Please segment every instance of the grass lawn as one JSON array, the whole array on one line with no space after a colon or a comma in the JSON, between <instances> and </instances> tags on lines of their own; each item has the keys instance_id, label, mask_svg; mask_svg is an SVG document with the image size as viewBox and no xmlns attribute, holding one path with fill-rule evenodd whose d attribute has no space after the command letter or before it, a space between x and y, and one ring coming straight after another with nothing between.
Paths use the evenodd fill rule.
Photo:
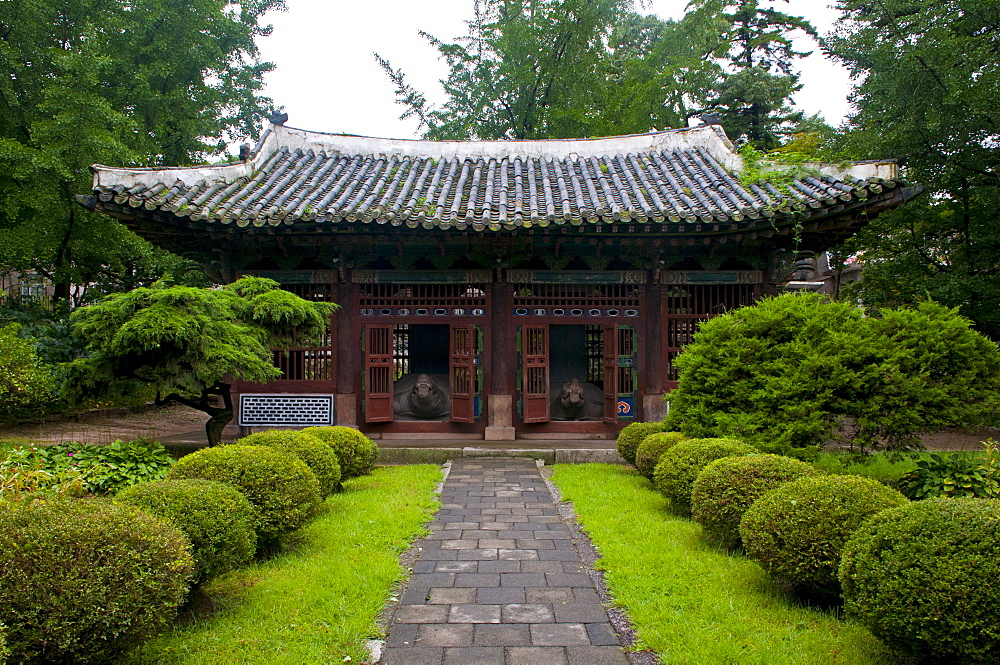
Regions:
<instances>
[{"instance_id":1,"label":"grass lawn","mask_svg":"<svg viewBox=\"0 0 1000 665\"><path fill-rule=\"evenodd\" d=\"M210 608L185 612L171 631L151 641L130 656L133 663L244 664L363 662L368 658L363 641L378 635L375 620L396 583L403 579L405 573L397 558L419 534L438 505L433 492L442 474L433 464L377 468L373 475L346 481L344 491L326 500L322 513L296 534L288 549L274 558L221 577L206 587L200 604Z\"/></svg>"},{"instance_id":2,"label":"grass lawn","mask_svg":"<svg viewBox=\"0 0 1000 665\"><path fill-rule=\"evenodd\" d=\"M668 513L664 498L637 472L618 465L556 465L553 478L566 500L573 502L576 513L602 555L598 566L603 569L615 602L626 610L638 632L639 648L657 651L662 663L709 665L889 665L898 661L864 628L839 619L835 612L796 604L774 586L758 565L741 556L727 554L703 544L700 525Z\"/></svg>"}]
</instances>

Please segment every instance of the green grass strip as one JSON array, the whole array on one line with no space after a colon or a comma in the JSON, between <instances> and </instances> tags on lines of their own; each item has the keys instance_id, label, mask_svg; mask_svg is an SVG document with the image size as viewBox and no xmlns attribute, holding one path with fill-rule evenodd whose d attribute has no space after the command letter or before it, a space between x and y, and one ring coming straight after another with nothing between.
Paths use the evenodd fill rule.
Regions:
<instances>
[{"instance_id":1,"label":"green grass strip","mask_svg":"<svg viewBox=\"0 0 1000 665\"><path fill-rule=\"evenodd\" d=\"M774 586L758 565L742 556L725 553L703 544L700 525L668 513L664 500L638 472L617 465L556 465L553 478L566 500L572 501L578 517L602 555L598 567L606 571L606 580L616 603L626 611L638 633L638 648L656 651L663 663L763 665L888 665L895 662L887 650L864 628L842 620L832 611L798 605Z\"/></svg>"},{"instance_id":2,"label":"green grass strip","mask_svg":"<svg viewBox=\"0 0 1000 665\"><path fill-rule=\"evenodd\" d=\"M196 611L182 616L172 630L151 641L130 656L133 663L231 664L235 663L286 664L347 662L362 663L368 658L363 641L379 635L375 620L394 587L406 574L397 559L416 537L424 533L426 524L438 505L434 490L441 477L441 469L433 464L377 468L372 475L346 481L344 491L326 500L323 512L297 533L288 549L274 558L221 577L206 587L204 596L213 611Z\"/></svg>"}]
</instances>

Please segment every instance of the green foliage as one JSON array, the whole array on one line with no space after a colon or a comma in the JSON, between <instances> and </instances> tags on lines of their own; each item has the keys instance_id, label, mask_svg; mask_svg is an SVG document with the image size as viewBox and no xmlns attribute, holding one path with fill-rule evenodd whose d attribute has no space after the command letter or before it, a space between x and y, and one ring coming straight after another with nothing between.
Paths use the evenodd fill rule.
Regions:
<instances>
[{"instance_id":1,"label":"green foliage","mask_svg":"<svg viewBox=\"0 0 1000 665\"><path fill-rule=\"evenodd\" d=\"M708 546L703 540L701 527L690 520L664 512L664 499L641 476L624 465L598 464L556 464L551 478L567 501L571 501L580 522L602 556L599 563L615 602L627 615L635 631L638 648L655 654L661 663L703 665L902 665L891 652L858 623L844 621L836 609L792 602L753 561Z\"/></svg>"},{"instance_id":2,"label":"green foliage","mask_svg":"<svg viewBox=\"0 0 1000 665\"><path fill-rule=\"evenodd\" d=\"M236 441L237 445L266 446L280 448L293 453L309 466L319 482L320 498L326 498L340 485L342 473L338 458L334 451L322 440L305 432L280 430L268 430L251 434Z\"/></svg>"},{"instance_id":3,"label":"green foliage","mask_svg":"<svg viewBox=\"0 0 1000 665\"><path fill-rule=\"evenodd\" d=\"M840 591L837 574L841 553L846 542L866 519L885 509L907 504L907 499L898 492L870 479L853 476L824 476L816 478L804 477L778 487L760 496L745 513L739 527L740 536L749 556L760 564L765 571L779 582L798 592L824 597L835 597Z\"/></svg>"},{"instance_id":4,"label":"green foliage","mask_svg":"<svg viewBox=\"0 0 1000 665\"><path fill-rule=\"evenodd\" d=\"M0 327L0 413L4 414L1 418L21 413L33 407L39 407L47 400L52 399L54 387L52 368L44 363L38 356L31 340L20 337L20 327L17 323Z\"/></svg>"},{"instance_id":5,"label":"green foliage","mask_svg":"<svg viewBox=\"0 0 1000 665\"><path fill-rule=\"evenodd\" d=\"M146 512L165 519L181 530L190 542L193 561L192 584L199 585L209 579L250 563L256 548L256 535L253 528L253 507L242 493L233 486L209 480L190 479L157 481L134 486L123 491L116 496L116 500L134 505Z\"/></svg>"},{"instance_id":6,"label":"green foliage","mask_svg":"<svg viewBox=\"0 0 1000 665\"><path fill-rule=\"evenodd\" d=\"M924 453L909 453L899 454L895 453L853 454L846 452L822 452L809 462L822 473L834 475L853 475L871 478L887 486L896 487L903 476L916 467L916 460L928 454Z\"/></svg>"},{"instance_id":7,"label":"green foliage","mask_svg":"<svg viewBox=\"0 0 1000 665\"><path fill-rule=\"evenodd\" d=\"M651 434L666 431L663 423L634 422L625 426L619 433L617 437L616 446L618 452L624 459L630 463L635 464L638 448L644 439Z\"/></svg>"},{"instance_id":8,"label":"green foliage","mask_svg":"<svg viewBox=\"0 0 1000 665\"><path fill-rule=\"evenodd\" d=\"M631 0L539 0L531 2L477 1L473 20L468 21L469 34L450 44L423 33L449 66L449 75L442 82L447 102L438 109L429 104L425 95L407 84L403 73L381 57L375 56L396 87L397 101L407 108L402 117L418 117L428 139L528 139L581 137L645 132L654 127L685 127L691 102L702 97L702 92L718 73L718 65L705 56L716 46L716 26L687 21L666 21L633 13Z\"/></svg>"},{"instance_id":9,"label":"green foliage","mask_svg":"<svg viewBox=\"0 0 1000 665\"><path fill-rule=\"evenodd\" d=\"M982 456L972 456L965 454L932 453L927 458L916 461L916 468L903 476L898 483L899 490L910 499L917 500L939 497L972 497L989 499L1000 498L1000 453L995 442L991 440L984 443L984 452Z\"/></svg>"},{"instance_id":10,"label":"green foliage","mask_svg":"<svg viewBox=\"0 0 1000 665\"><path fill-rule=\"evenodd\" d=\"M804 114L791 110L791 96L801 88L792 66L793 60L809 54L793 49L792 35L796 33L816 37L816 31L807 20L775 10L773 0L694 0L688 4L688 20L716 28L719 37L712 54L723 63L723 72L709 91L706 109L717 112L728 135L734 140L741 138L763 149L771 149L778 146L789 125L801 121Z\"/></svg>"},{"instance_id":11,"label":"green foliage","mask_svg":"<svg viewBox=\"0 0 1000 665\"><path fill-rule=\"evenodd\" d=\"M6 627L0 622L0 665L6 665L11 654L10 650L7 645L6 636Z\"/></svg>"},{"instance_id":12,"label":"green foliage","mask_svg":"<svg viewBox=\"0 0 1000 665\"><path fill-rule=\"evenodd\" d=\"M193 564L184 535L167 522L130 506L113 504L107 499L54 500L2 504L0 512L0 621L8 626L6 637L16 663L108 663L169 623L186 594Z\"/></svg>"},{"instance_id":13,"label":"green foliage","mask_svg":"<svg viewBox=\"0 0 1000 665\"><path fill-rule=\"evenodd\" d=\"M341 480L345 480L371 474L378 457L378 447L373 441L356 429L342 426L319 426L302 429L303 433L308 434L320 439L332 448L338 458L341 470Z\"/></svg>"},{"instance_id":14,"label":"green foliage","mask_svg":"<svg viewBox=\"0 0 1000 665\"><path fill-rule=\"evenodd\" d=\"M692 490L691 507L692 519L702 525L705 538L712 545L731 550L741 544L739 530L740 521L746 511L758 497L782 484L804 477L816 476L819 472L804 462L777 455L764 454L722 458L707 465L696 478Z\"/></svg>"},{"instance_id":15,"label":"green foliage","mask_svg":"<svg viewBox=\"0 0 1000 665\"><path fill-rule=\"evenodd\" d=\"M993 581L1000 577L1000 559L996 556L1000 543L1000 503L969 498L948 500L941 497L880 512L861 526L844 547L840 573L847 614L863 624L892 649L925 662L985 665L1000 663L1000 640L995 623L1000 609L1000 593Z\"/></svg>"},{"instance_id":16,"label":"green foliage","mask_svg":"<svg viewBox=\"0 0 1000 665\"><path fill-rule=\"evenodd\" d=\"M221 441L221 430L234 414L226 377L265 383L281 375L273 363L272 348L309 345L325 334L335 304L307 301L284 290L273 280L246 276L229 285L214 289L166 285L161 283L110 296L93 305L75 310L71 317L74 333L85 339L85 355L68 366L71 385L79 392L102 393L128 385L168 394L164 402L178 401L213 416L206 427L210 444ZM210 397L222 394L224 407L215 407Z\"/></svg>"},{"instance_id":17,"label":"green foliage","mask_svg":"<svg viewBox=\"0 0 1000 665\"><path fill-rule=\"evenodd\" d=\"M706 321L675 362L680 372L679 387L670 393L667 426L693 436L736 436L770 452L820 445L832 440L864 449L877 447L904 448L919 444L915 434L954 425L967 426L985 424L1000 407L1000 351L987 339L969 328L969 322L953 311L932 303L922 303L913 309L883 310L876 316L863 316L862 310L845 302L831 302L812 294L791 294L763 300Z\"/></svg>"},{"instance_id":18,"label":"green foliage","mask_svg":"<svg viewBox=\"0 0 1000 665\"><path fill-rule=\"evenodd\" d=\"M255 38L270 31L257 22L268 10L284 8L281 0L265 0L237 5L206 0L194 0L181 8L161 0L113 0L97 4L80 0L16 0L0 4L4 48L0 52L0 69L7 74L0 81L0 243L0 269L34 273L56 282L58 298L69 298L69 284L97 284L99 288L123 289L173 270L164 255L111 218L83 210L72 198L91 189L90 164L128 162L138 166L187 165L224 151L226 139L258 136L260 122L269 112L270 100L259 94L270 64L259 62Z\"/></svg>"},{"instance_id":19,"label":"green foliage","mask_svg":"<svg viewBox=\"0 0 1000 665\"><path fill-rule=\"evenodd\" d=\"M635 452L635 465L641 474L646 477L652 479L654 470L662 454L675 444L690 437L678 432L657 432L644 437Z\"/></svg>"},{"instance_id":20,"label":"green foliage","mask_svg":"<svg viewBox=\"0 0 1000 665\"><path fill-rule=\"evenodd\" d=\"M124 442L119 440L107 445L89 444L77 442L38 446L19 446L10 451L0 465L0 476L14 480L34 478L34 489L64 491L78 483L81 491L101 494L114 493L133 485L165 478L173 463L173 459L162 445L149 439L140 438Z\"/></svg>"},{"instance_id":21,"label":"green foliage","mask_svg":"<svg viewBox=\"0 0 1000 665\"><path fill-rule=\"evenodd\" d=\"M850 246L851 251L862 251L866 274L854 292L861 301L874 307L895 306L931 298L959 310L994 340L1000 337L1000 228L995 222L1000 200L996 169L996 94L1000 64L994 27L1000 23L1000 5L980 0L956 0L946 3L916 3L905 0L885 0L874 4L860 0L845 0L837 4L843 16L825 42L830 54L850 70L858 85L851 98L858 112L850 118L850 139L859 158L899 157L906 179L927 189L926 195L874 220Z\"/></svg>"},{"instance_id":22,"label":"green foliage","mask_svg":"<svg viewBox=\"0 0 1000 665\"><path fill-rule=\"evenodd\" d=\"M320 504L319 483L308 466L292 453L280 449L261 446L228 445L222 447L206 448L181 458L170 471L169 479L183 479L198 478L232 484L245 495L254 508L254 528L261 546L270 546L283 534L299 528L314 514Z\"/></svg>"},{"instance_id":23,"label":"green foliage","mask_svg":"<svg viewBox=\"0 0 1000 665\"><path fill-rule=\"evenodd\" d=\"M191 613L192 621L178 621L156 638L145 643L124 661L133 665L187 662L207 665L280 663L299 664L363 663L371 660L366 642L381 632L376 619L407 574L399 559L415 539L426 533L425 526L439 505L434 492L442 474L439 465L417 464L377 468L373 475L348 481L332 509L323 511L294 537L295 546L279 556L260 559L246 568L215 579L200 590L202 599L223 611Z\"/></svg>"},{"instance_id":24,"label":"green foliage","mask_svg":"<svg viewBox=\"0 0 1000 665\"><path fill-rule=\"evenodd\" d=\"M653 482L655 486L669 500L672 511L680 515L690 514L692 505L692 490L696 479L703 469L712 462L725 457L747 455L759 452L756 448L736 440L704 438L706 439L690 439L679 442L663 453L654 469Z\"/></svg>"}]
</instances>

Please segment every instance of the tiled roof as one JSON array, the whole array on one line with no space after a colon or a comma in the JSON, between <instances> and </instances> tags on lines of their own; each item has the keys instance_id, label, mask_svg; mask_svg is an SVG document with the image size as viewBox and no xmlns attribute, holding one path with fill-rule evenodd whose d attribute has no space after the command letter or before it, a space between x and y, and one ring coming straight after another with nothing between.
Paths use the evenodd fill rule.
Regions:
<instances>
[{"instance_id":1,"label":"tiled roof","mask_svg":"<svg viewBox=\"0 0 1000 665\"><path fill-rule=\"evenodd\" d=\"M780 218L799 211L862 206L871 196L896 186L894 163L870 162L849 170L818 169L784 187L768 183L742 184L736 175L743 164L720 128L709 126L606 139L508 142L440 142L392 140L322 134L273 125L247 161L224 165L165 169L121 169L93 166L96 200L207 223L257 227L325 223L344 225L370 224L447 229L497 230L556 225L591 225L629 221L680 225Z\"/></svg>"}]
</instances>

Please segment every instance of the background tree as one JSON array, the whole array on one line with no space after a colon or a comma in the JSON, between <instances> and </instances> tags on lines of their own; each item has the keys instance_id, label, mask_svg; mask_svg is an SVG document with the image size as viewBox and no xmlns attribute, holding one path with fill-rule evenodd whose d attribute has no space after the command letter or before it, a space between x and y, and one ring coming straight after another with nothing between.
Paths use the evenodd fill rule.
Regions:
<instances>
[{"instance_id":1,"label":"background tree","mask_svg":"<svg viewBox=\"0 0 1000 665\"><path fill-rule=\"evenodd\" d=\"M791 109L791 96L800 89L799 78L793 67L793 61L810 53L795 51L791 36L796 33L815 37L817 33L811 24L805 19L778 11L773 6L778 0L692 0L686 20L704 26L720 36L712 54L720 61L723 71L707 92L708 99L703 110L718 113L722 124L731 139L744 138L760 149L773 149L779 145L791 126L803 120L803 112Z\"/></svg>"},{"instance_id":2,"label":"background tree","mask_svg":"<svg viewBox=\"0 0 1000 665\"><path fill-rule=\"evenodd\" d=\"M260 119L269 112L270 100L261 96L262 75L273 66L259 62L254 38L270 31L257 22L266 11L283 7L283 0L254 0L238 3L225 0L191 0L180 4L163 0L8 0L0 4L0 176L0 269L37 273L55 282L57 298L68 298L69 285L103 281L113 286L117 276L135 274L129 267L163 255L110 218L88 212L73 202L73 196L90 189L89 165L96 162L146 166L185 165L222 152L226 139L256 136ZM117 288L130 288L127 278Z\"/></svg>"},{"instance_id":3,"label":"background tree","mask_svg":"<svg viewBox=\"0 0 1000 665\"><path fill-rule=\"evenodd\" d=\"M404 73L376 54L378 60L397 87L397 101L407 108L402 117L418 117L427 139L525 139L583 137L648 131L651 127L684 126L692 97L714 65L703 58L714 46L706 25L661 20L633 13L631 0L477 0L474 18L468 22L469 34L450 44L422 32L448 63L450 71L443 83L446 101L439 109L428 103L426 95L406 83Z\"/></svg>"},{"instance_id":4,"label":"background tree","mask_svg":"<svg viewBox=\"0 0 1000 665\"><path fill-rule=\"evenodd\" d=\"M898 156L906 179L926 187L928 194L876 219L848 249L862 252L866 271L856 293L865 303L878 307L930 298L957 308L993 339L1000 339L1000 190L1000 116L995 95L1000 86L1000 4L991 0L952 0L936 3L915 3L902 0L841 0L838 4L843 16L838 29L826 38L826 49L851 70L858 83L851 98L858 112L850 118L852 150L861 158Z\"/></svg>"},{"instance_id":5,"label":"background tree","mask_svg":"<svg viewBox=\"0 0 1000 665\"><path fill-rule=\"evenodd\" d=\"M210 446L220 443L222 430L234 415L227 376L262 383L279 378L281 372L273 364L272 348L309 345L319 340L327 329L335 304L307 301L279 288L278 283L268 279L245 277L229 285L214 289L158 284L108 296L96 304L76 309L71 316L73 331L83 339L84 356L69 364L69 380L78 395L155 389L159 406L176 401L211 415L205 429ZM217 406L214 397L222 396L223 406Z\"/></svg>"},{"instance_id":6,"label":"background tree","mask_svg":"<svg viewBox=\"0 0 1000 665\"><path fill-rule=\"evenodd\" d=\"M28 408L41 406L46 400L52 399L54 386L52 375L52 367L40 359L34 348L31 340L20 337L20 327L17 323L0 326L0 419L22 414Z\"/></svg>"}]
</instances>

